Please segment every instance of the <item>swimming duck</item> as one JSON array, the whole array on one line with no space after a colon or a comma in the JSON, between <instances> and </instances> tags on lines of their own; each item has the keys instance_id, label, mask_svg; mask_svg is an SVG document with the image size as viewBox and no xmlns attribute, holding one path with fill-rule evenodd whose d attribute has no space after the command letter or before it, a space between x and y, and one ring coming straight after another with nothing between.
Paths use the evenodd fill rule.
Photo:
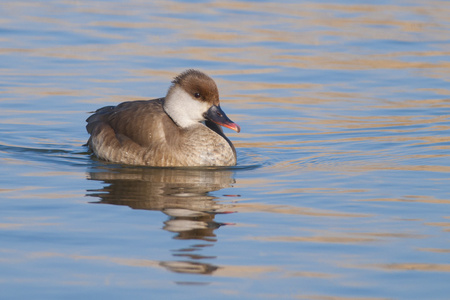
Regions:
<instances>
[{"instance_id":1,"label":"swimming duck","mask_svg":"<svg viewBox=\"0 0 450 300\"><path fill-rule=\"evenodd\" d=\"M159 99L124 102L116 106L107 106L99 109L87 119L87 130L90 135L87 145L92 152L99 158L107 161L124 164L166 167L195 166L231 166L236 165L236 152L233 145L223 132L221 125L237 132L241 131L239 125L231 121L222 110L220 106L218 89L213 79L200 71L190 69L175 77L165 97Z\"/></svg>"}]
</instances>

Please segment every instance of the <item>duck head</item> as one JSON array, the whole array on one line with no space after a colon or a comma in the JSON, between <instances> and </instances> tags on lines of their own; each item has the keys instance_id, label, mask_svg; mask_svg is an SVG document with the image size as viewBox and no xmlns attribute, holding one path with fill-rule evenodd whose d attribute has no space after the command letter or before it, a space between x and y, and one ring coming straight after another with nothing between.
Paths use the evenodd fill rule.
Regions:
<instances>
[{"instance_id":1,"label":"duck head","mask_svg":"<svg viewBox=\"0 0 450 300\"><path fill-rule=\"evenodd\" d=\"M220 107L219 93L214 80L205 74L199 71L190 69L177 76L172 82L164 102L164 110L178 126L185 128L206 120L209 120L221 126L229 128L240 133L240 126L230 120Z\"/></svg>"}]
</instances>

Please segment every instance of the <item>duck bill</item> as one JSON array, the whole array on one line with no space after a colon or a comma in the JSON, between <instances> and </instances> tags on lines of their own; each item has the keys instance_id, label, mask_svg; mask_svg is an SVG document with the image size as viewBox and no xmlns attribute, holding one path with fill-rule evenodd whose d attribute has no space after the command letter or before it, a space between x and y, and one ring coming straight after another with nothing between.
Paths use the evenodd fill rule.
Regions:
<instances>
[{"instance_id":1,"label":"duck bill","mask_svg":"<svg viewBox=\"0 0 450 300\"><path fill-rule=\"evenodd\" d=\"M221 126L226 127L235 131L239 133L240 131L240 126L229 119L227 116L219 106L214 105L206 112L205 117L209 120Z\"/></svg>"}]
</instances>

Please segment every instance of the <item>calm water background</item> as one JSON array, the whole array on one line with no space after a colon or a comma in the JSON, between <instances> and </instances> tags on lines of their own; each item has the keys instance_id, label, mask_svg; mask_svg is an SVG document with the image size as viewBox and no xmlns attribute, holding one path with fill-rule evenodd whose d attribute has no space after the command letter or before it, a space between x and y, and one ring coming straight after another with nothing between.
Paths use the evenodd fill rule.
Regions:
<instances>
[{"instance_id":1,"label":"calm water background","mask_svg":"<svg viewBox=\"0 0 450 300\"><path fill-rule=\"evenodd\" d=\"M194 3L170 1L0 1L0 299L174 299L194 299L450 299L450 5L448 1L304 1L265 2L261 1L199 1ZM238 166L230 169L196 170L138 168L103 163L87 154L85 119L94 109L124 101L164 96L172 77L187 68L199 68L213 77L218 84L225 112L243 128L240 134L225 130L239 151Z\"/></svg>"}]
</instances>

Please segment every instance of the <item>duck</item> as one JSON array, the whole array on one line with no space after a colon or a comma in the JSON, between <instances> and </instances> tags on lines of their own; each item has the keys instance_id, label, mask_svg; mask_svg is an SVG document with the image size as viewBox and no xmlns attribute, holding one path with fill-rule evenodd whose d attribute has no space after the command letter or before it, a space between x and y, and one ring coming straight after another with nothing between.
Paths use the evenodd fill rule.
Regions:
<instances>
[{"instance_id":1,"label":"duck","mask_svg":"<svg viewBox=\"0 0 450 300\"><path fill-rule=\"evenodd\" d=\"M189 69L181 73L173 79L165 97L149 100L140 100L123 102L115 106L108 106L100 108L87 118L86 130L90 136L86 145L93 154L100 159L110 162L128 165L163 167L207 167L234 166L238 162L235 148L231 141L225 136L222 127L231 129L239 133L241 129L239 125L229 119L220 106L219 93L217 86L213 79L204 73L194 69Z\"/></svg>"}]
</instances>

